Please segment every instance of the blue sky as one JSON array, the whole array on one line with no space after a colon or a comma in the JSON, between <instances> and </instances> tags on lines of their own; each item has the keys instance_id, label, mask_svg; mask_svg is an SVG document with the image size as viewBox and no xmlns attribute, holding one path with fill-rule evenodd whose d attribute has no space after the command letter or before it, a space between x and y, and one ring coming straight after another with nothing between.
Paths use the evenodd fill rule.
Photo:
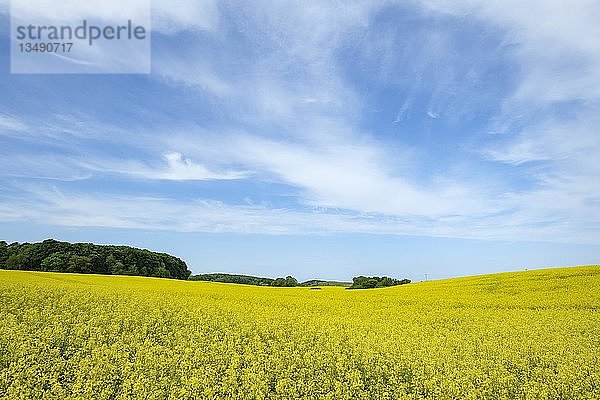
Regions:
<instances>
[{"instance_id":1,"label":"blue sky","mask_svg":"<svg viewBox=\"0 0 600 400\"><path fill-rule=\"evenodd\" d=\"M8 1L0 1L0 238L9 241L35 241L53 237L66 240L129 244L173 253L183 258L194 272L226 272L348 279L357 274L384 274L421 280L426 272L431 278L558 265L597 263L600 250L600 29L594 16L600 14L600 4L587 1L462 1L272 2L154 1L152 13L152 73L148 75L69 74L29 75L10 74Z\"/></svg>"}]
</instances>

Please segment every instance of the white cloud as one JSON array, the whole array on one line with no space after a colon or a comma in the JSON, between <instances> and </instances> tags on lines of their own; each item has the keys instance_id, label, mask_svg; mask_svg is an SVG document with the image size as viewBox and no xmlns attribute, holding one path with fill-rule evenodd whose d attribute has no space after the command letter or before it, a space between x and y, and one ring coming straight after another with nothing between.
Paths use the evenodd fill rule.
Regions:
<instances>
[{"instance_id":1,"label":"white cloud","mask_svg":"<svg viewBox=\"0 0 600 400\"><path fill-rule=\"evenodd\" d=\"M303 198L307 203L315 206L345 209L363 212L406 216L410 215L431 216L451 214L475 213L482 210L473 197L470 201L465 198L469 189L448 183L426 187L412 183L405 177L393 173L394 169L384 161L391 157L376 145L366 140L360 142L356 140L332 140L320 142L286 143L246 136L236 138L233 146L237 146L238 154L234 155L246 164L256 166L258 170L266 171L288 184L301 188L304 192ZM401 158L401 153L395 156Z\"/></svg>"},{"instance_id":2,"label":"white cloud","mask_svg":"<svg viewBox=\"0 0 600 400\"><path fill-rule=\"evenodd\" d=\"M142 179L183 181L188 180L224 180L241 179L247 177L249 173L240 171L226 170L219 172L212 171L204 166L184 157L181 153L175 152L168 152L163 154L163 159L166 165L159 167L151 167L138 161L133 160L129 161L99 160L92 162L85 162L81 164L84 167L99 173L116 173Z\"/></svg>"},{"instance_id":3,"label":"white cloud","mask_svg":"<svg viewBox=\"0 0 600 400\"><path fill-rule=\"evenodd\" d=\"M264 1L245 4L241 3L227 9L229 19L219 19L219 31L204 32L197 37L197 42L183 42L177 53L168 48L154 47L153 71L157 76L175 84L181 84L196 88L216 97L217 104L240 123L262 124L299 122L324 114L355 115L358 104L357 94L341 79L335 59L336 44L343 41L356 30L367 23L370 10L374 7L368 2L343 3L314 1L301 3ZM229 30L236 31L248 48L241 49L232 45L223 34Z\"/></svg>"},{"instance_id":4,"label":"white cloud","mask_svg":"<svg viewBox=\"0 0 600 400\"><path fill-rule=\"evenodd\" d=\"M107 21L135 20L140 16L146 17L150 10L152 14L152 30L162 33L173 34L184 30L201 31L211 31L217 27L219 19L219 12L217 2L213 0L130 0L125 2L116 0L90 1L76 1L58 2L50 0L15 0L11 2L7 0L0 0L0 10L8 13L10 4L14 12L26 19L32 20L39 19L50 21L61 22L81 20L85 18L97 18Z\"/></svg>"},{"instance_id":5,"label":"white cloud","mask_svg":"<svg viewBox=\"0 0 600 400\"><path fill-rule=\"evenodd\" d=\"M179 31L185 30L202 31L211 31L217 28L219 20L219 12L216 0L152 0L152 29L162 33L173 34Z\"/></svg>"},{"instance_id":6,"label":"white cloud","mask_svg":"<svg viewBox=\"0 0 600 400\"><path fill-rule=\"evenodd\" d=\"M531 161L551 161L556 162L556 166L563 170L576 167L590 157L596 159L600 158L600 136L597 128L600 123L600 118L597 113L583 109L575 116L567 118L550 117L537 123L528 125L525 130L515 135L499 138L502 144L493 146L483 152L493 160L519 165ZM598 168L600 173L600 167L590 164L588 168Z\"/></svg>"},{"instance_id":7,"label":"white cloud","mask_svg":"<svg viewBox=\"0 0 600 400\"><path fill-rule=\"evenodd\" d=\"M0 179L5 178L20 178L50 180L65 181L74 181L87 179L91 177L90 171L83 170L72 160L64 156L50 155L40 155L34 156L30 154L10 154L10 156L0 153Z\"/></svg>"},{"instance_id":8,"label":"white cloud","mask_svg":"<svg viewBox=\"0 0 600 400\"><path fill-rule=\"evenodd\" d=\"M15 0L11 2L11 13L12 17L31 23L35 21L46 22L46 25L60 25L60 23L70 21L82 21L83 19L96 18L106 21L121 21L130 19L134 21L140 16L147 18L149 14L150 1L146 0L132 0L125 2L115 0L93 1L84 1L80 0L64 2L57 2L50 0Z\"/></svg>"},{"instance_id":9,"label":"white cloud","mask_svg":"<svg viewBox=\"0 0 600 400\"><path fill-rule=\"evenodd\" d=\"M190 201L183 201L165 197L153 197L67 192L40 187L29 187L25 189L26 196L9 198L0 203L0 221L31 221L59 226L80 227L102 227L187 232L285 234L321 234L345 232L380 234L402 234L485 239L554 241L599 244L599 239L592 227L557 219L541 220L539 215L528 216L524 215L511 216L501 215L491 218L448 217L432 219L397 217L381 215L316 209L296 210L269 207L261 205L233 204L201 199ZM559 233L555 228L558 223L562 229Z\"/></svg>"},{"instance_id":10,"label":"white cloud","mask_svg":"<svg viewBox=\"0 0 600 400\"><path fill-rule=\"evenodd\" d=\"M218 166L210 168L184 157L180 152L167 152L162 155L161 162L153 165L136 159L127 159L103 158L97 155L86 156L74 154L68 155L39 154L34 156L30 154L11 154L0 159L0 178L20 178L68 181L82 180L91 178L95 175L120 175L142 180L163 180L182 181L205 180L229 180L244 179L250 176L250 172L225 168Z\"/></svg>"},{"instance_id":11,"label":"white cloud","mask_svg":"<svg viewBox=\"0 0 600 400\"><path fill-rule=\"evenodd\" d=\"M297 188L297 199L303 204L316 207L347 210L352 212L385 214L390 216L431 218L444 216L469 215L474 217L498 212L500 206L493 196L492 183L482 184L446 176L429 176L426 180L414 178L414 170L418 164L418 156L410 149L399 145L392 147L379 142L368 136L354 132L352 127L337 121L322 120L314 125L305 127L303 134L293 135L299 139L270 138L244 133L220 132L214 135L196 135L192 132L168 136L162 145L171 148L186 148L187 153L198 159L213 160L217 154L220 159L254 172L253 178L265 181L273 181Z\"/></svg>"},{"instance_id":12,"label":"white cloud","mask_svg":"<svg viewBox=\"0 0 600 400\"><path fill-rule=\"evenodd\" d=\"M24 122L19 119L6 115L0 114L0 131L20 132L24 132L28 130L27 126Z\"/></svg>"},{"instance_id":13,"label":"white cloud","mask_svg":"<svg viewBox=\"0 0 600 400\"><path fill-rule=\"evenodd\" d=\"M174 152L165 153L164 157L168 163L168 170L157 175L161 179L186 180L194 179L198 180L203 179L236 179L243 178L247 174L242 172L233 172L215 173L210 171L203 166L183 157L181 153Z\"/></svg>"},{"instance_id":14,"label":"white cloud","mask_svg":"<svg viewBox=\"0 0 600 400\"><path fill-rule=\"evenodd\" d=\"M504 47L510 48L515 61L519 63L521 67L517 88L512 96L508 98L505 106L507 112L527 112L552 103L579 100L594 100L600 97L600 52L600 43L597 39L600 35L600 27L596 21L600 11L600 3L592 0L579 0L568 2L557 0L514 1L460 0L428 0L421 4L429 9L463 18L467 17L473 20L501 29L504 36Z\"/></svg>"}]
</instances>

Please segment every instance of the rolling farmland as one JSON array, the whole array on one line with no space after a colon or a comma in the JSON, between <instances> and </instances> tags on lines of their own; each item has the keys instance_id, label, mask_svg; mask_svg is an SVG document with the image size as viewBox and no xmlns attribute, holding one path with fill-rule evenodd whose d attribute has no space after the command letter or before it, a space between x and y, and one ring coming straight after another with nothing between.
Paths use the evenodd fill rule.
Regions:
<instances>
[{"instance_id":1,"label":"rolling farmland","mask_svg":"<svg viewBox=\"0 0 600 400\"><path fill-rule=\"evenodd\" d=\"M459 399L591 399L600 397L600 265L477 276L411 284L390 288L352 291L333 286L314 291L304 287L279 288L134 277L67 274L0 270L0 398L197 399L299 399Z\"/></svg>"}]
</instances>

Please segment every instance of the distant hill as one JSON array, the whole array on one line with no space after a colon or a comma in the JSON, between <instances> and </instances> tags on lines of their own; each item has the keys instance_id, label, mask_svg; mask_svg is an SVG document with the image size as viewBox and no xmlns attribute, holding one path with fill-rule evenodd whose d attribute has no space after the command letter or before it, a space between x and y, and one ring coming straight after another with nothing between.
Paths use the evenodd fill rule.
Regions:
<instances>
[{"instance_id":1,"label":"distant hill","mask_svg":"<svg viewBox=\"0 0 600 400\"><path fill-rule=\"evenodd\" d=\"M298 286L305 287L328 286L340 286L347 287L352 284L349 282L329 281L316 279L310 280L300 283L292 276L288 276L285 278L272 278L233 274L219 273L208 273L189 276L189 280L242 284L260 286L268 286L291 287Z\"/></svg>"},{"instance_id":2,"label":"distant hill","mask_svg":"<svg viewBox=\"0 0 600 400\"><path fill-rule=\"evenodd\" d=\"M39 243L14 243L8 244L4 241L0 241L0 269L61 272L85 273L115 275L149 276L182 279L187 279L191 272L184 261L174 256L164 253L159 253L127 246L99 245L88 243L70 243L49 239Z\"/></svg>"},{"instance_id":3,"label":"distant hill","mask_svg":"<svg viewBox=\"0 0 600 400\"><path fill-rule=\"evenodd\" d=\"M275 278L277 279L270 278L242 275L219 273L211 273L207 274L191 275L188 280L217 282L224 283L231 283L261 286L292 287L299 285L297 281L293 276L288 276L285 278Z\"/></svg>"},{"instance_id":4,"label":"distant hill","mask_svg":"<svg viewBox=\"0 0 600 400\"><path fill-rule=\"evenodd\" d=\"M300 286L312 287L323 286L335 286L348 287L352 285L352 282L332 281L313 279L314 280L309 280L301 283Z\"/></svg>"}]
</instances>

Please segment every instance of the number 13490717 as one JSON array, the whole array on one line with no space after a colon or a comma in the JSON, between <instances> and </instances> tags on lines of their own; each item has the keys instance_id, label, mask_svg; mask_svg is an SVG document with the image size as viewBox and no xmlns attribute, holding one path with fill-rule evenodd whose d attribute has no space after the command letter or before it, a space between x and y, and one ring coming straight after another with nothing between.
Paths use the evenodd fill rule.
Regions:
<instances>
[{"instance_id":1,"label":"number 13490717","mask_svg":"<svg viewBox=\"0 0 600 400\"><path fill-rule=\"evenodd\" d=\"M73 47L73 43L57 43L59 42L51 43L52 42L47 43L41 42L42 43L34 42L22 42L24 43L19 43L18 48L22 53L69 53Z\"/></svg>"}]
</instances>

